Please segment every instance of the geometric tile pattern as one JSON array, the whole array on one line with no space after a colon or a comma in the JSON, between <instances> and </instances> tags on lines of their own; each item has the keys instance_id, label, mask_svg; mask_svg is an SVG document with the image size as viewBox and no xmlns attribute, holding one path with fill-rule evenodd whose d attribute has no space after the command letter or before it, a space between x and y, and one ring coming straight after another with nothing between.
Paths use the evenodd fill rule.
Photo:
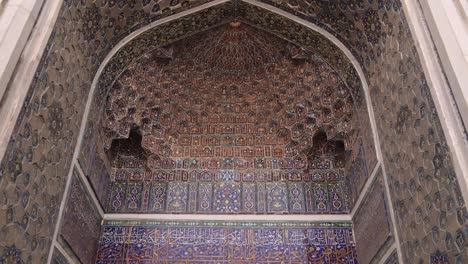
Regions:
<instances>
[{"instance_id":1,"label":"geometric tile pattern","mask_svg":"<svg viewBox=\"0 0 468 264\"><path fill-rule=\"evenodd\" d=\"M353 218L353 225L355 237L357 244L357 248L359 252L358 259L360 263L372 263L380 259L387 249L393 243L392 228L386 200L382 171L380 168L376 177L377 177L369 189L359 208Z\"/></svg>"},{"instance_id":2,"label":"geometric tile pattern","mask_svg":"<svg viewBox=\"0 0 468 264\"><path fill-rule=\"evenodd\" d=\"M75 169L73 172L73 176L68 199L67 202L60 231L60 236L76 255L81 262L85 263L89 263L92 261L94 253L97 247L97 242L101 228L101 217L98 212L88 194L88 192L82 183L78 174L79 172Z\"/></svg>"},{"instance_id":3,"label":"geometric tile pattern","mask_svg":"<svg viewBox=\"0 0 468 264\"><path fill-rule=\"evenodd\" d=\"M203 227L203 223L190 223L191 226L177 226L177 222L169 225L122 226L108 225L104 226L95 262L100 264L109 263L250 263L296 263L333 264L346 263L353 264L357 263L354 241L351 227L331 228L307 227L274 227L275 223L268 223L271 227L258 227L254 225L249 228L241 227Z\"/></svg>"},{"instance_id":4,"label":"geometric tile pattern","mask_svg":"<svg viewBox=\"0 0 468 264\"><path fill-rule=\"evenodd\" d=\"M280 170L240 172L235 170L219 170L219 174L211 171L195 170L188 173L183 169L146 171L139 168L124 168L114 169L114 176L116 180L111 183L107 205L107 211L115 213L132 212L139 213L197 213L220 214L240 214L244 213L255 214L333 214L346 213L350 210L346 194L347 188L344 184L344 174L343 169L333 167L332 162L328 160L316 161L309 163L310 170L306 172L291 170ZM137 180L131 176L136 174L141 175Z\"/></svg>"}]
</instances>

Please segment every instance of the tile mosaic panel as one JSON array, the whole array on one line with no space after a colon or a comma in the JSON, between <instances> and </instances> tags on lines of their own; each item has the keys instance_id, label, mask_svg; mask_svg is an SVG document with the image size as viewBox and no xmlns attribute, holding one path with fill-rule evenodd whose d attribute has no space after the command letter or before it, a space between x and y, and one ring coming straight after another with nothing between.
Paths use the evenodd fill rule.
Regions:
<instances>
[{"instance_id":1,"label":"tile mosaic panel","mask_svg":"<svg viewBox=\"0 0 468 264\"><path fill-rule=\"evenodd\" d=\"M288 183L289 197L289 211L293 213L304 213L305 211L305 200L303 188L304 184L296 182L290 182L292 183Z\"/></svg>"},{"instance_id":2,"label":"tile mosaic panel","mask_svg":"<svg viewBox=\"0 0 468 264\"><path fill-rule=\"evenodd\" d=\"M149 201L150 206L148 209L149 212L157 213L162 212L165 210L166 206L166 189L167 183L157 182L153 182L151 191L150 202Z\"/></svg>"},{"instance_id":3,"label":"tile mosaic panel","mask_svg":"<svg viewBox=\"0 0 468 264\"><path fill-rule=\"evenodd\" d=\"M130 211L134 211L141 207L142 203L141 203L143 191L142 188L142 183L140 182L130 182L127 187L126 201L127 201L126 205L127 207L126 208Z\"/></svg>"},{"instance_id":4,"label":"tile mosaic panel","mask_svg":"<svg viewBox=\"0 0 468 264\"><path fill-rule=\"evenodd\" d=\"M201 182L203 183L199 183L199 191L198 195L199 199L198 204L198 212L203 213L211 212L212 210L213 190L212 192L213 184L211 183L207 183Z\"/></svg>"},{"instance_id":5,"label":"tile mosaic panel","mask_svg":"<svg viewBox=\"0 0 468 264\"><path fill-rule=\"evenodd\" d=\"M214 199L214 211L222 213L239 213L241 210L241 188L240 183L228 182L223 182L219 183L216 183L214 189L215 196Z\"/></svg>"},{"instance_id":6,"label":"tile mosaic panel","mask_svg":"<svg viewBox=\"0 0 468 264\"><path fill-rule=\"evenodd\" d=\"M117 212L121 210L124 210L124 204L126 197L127 182L114 182L111 187L110 191L109 192L109 199L107 205L107 211L112 212Z\"/></svg>"},{"instance_id":7,"label":"tile mosaic panel","mask_svg":"<svg viewBox=\"0 0 468 264\"><path fill-rule=\"evenodd\" d=\"M274 173L270 179L264 176L263 171L250 170L245 173L238 172L238 177L232 177L222 171L213 177L210 171L193 170L188 174L197 176L184 178L177 176L182 170L177 169L148 171L143 172L142 178L151 180L147 181L137 181L130 176L140 169L134 167L133 162L127 162L122 159L122 164L127 164L129 168L114 169L115 180L110 188L107 206L109 212L167 213L194 213L227 214L247 213L260 214L268 213L317 214L340 214L350 211L345 190L343 169L333 167L332 162L325 160L321 162L314 161L310 164L310 168L316 168L299 178L295 177L293 182L288 174L282 175ZM141 198L144 194L143 186L151 186L148 202L142 203ZM175 176L161 176L174 173ZM275 163L283 163L277 159Z\"/></svg>"},{"instance_id":8,"label":"tile mosaic panel","mask_svg":"<svg viewBox=\"0 0 468 264\"><path fill-rule=\"evenodd\" d=\"M186 212L187 208L188 188L188 184L185 182L171 182L168 184L167 197L167 211L170 212Z\"/></svg>"},{"instance_id":9,"label":"tile mosaic panel","mask_svg":"<svg viewBox=\"0 0 468 264\"><path fill-rule=\"evenodd\" d=\"M353 218L353 224L357 245L357 249L359 253L358 257L359 263L377 263L380 257L393 242L392 228L386 200L382 171L380 170L373 184L368 191L360 207Z\"/></svg>"},{"instance_id":10,"label":"tile mosaic panel","mask_svg":"<svg viewBox=\"0 0 468 264\"><path fill-rule=\"evenodd\" d=\"M94 206L94 203L88 195L85 188L78 177L79 177L77 170L74 171L71 188L65 209L60 235L61 237L80 260L83 263L90 263L93 261L101 228L101 218L97 210Z\"/></svg>"},{"instance_id":11,"label":"tile mosaic panel","mask_svg":"<svg viewBox=\"0 0 468 264\"><path fill-rule=\"evenodd\" d=\"M266 195L267 195L266 188L266 183L262 182L259 182L255 185L257 185L257 195L256 193L257 198L258 206L257 208L259 213L264 213L268 210L266 210L267 206L266 207L267 202Z\"/></svg>"},{"instance_id":12,"label":"tile mosaic panel","mask_svg":"<svg viewBox=\"0 0 468 264\"><path fill-rule=\"evenodd\" d=\"M267 202L268 206L267 209L269 213L284 213L289 211L288 208L288 194L287 187L286 183L270 183L270 182L266 184L267 190Z\"/></svg>"},{"instance_id":13,"label":"tile mosaic panel","mask_svg":"<svg viewBox=\"0 0 468 264\"><path fill-rule=\"evenodd\" d=\"M318 212L328 212L329 210L329 194L328 189L326 185L326 183L318 181L313 183L313 191L314 209Z\"/></svg>"},{"instance_id":14,"label":"tile mosaic panel","mask_svg":"<svg viewBox=\"0 0 468 264\"><path fill-rule=\"evenodd\" d=\"M161 225L104 225L95 263L135 262L142 263L270 263L307 263L324 264L357 263L351 227L333 227L333 223L328 227L319 227L309 223L276 223L272 222L256 223L234 222L230 223L220 222L172 222Z\"/></svg>"},{"instance_id":15,"label":"tile mosaic panel","mask_svg":"<svg viewBox=\"0 0 468 264\"><path fill-rule=\"evenodd\" d=\"M257 191L256 184L254 183L242 183L242 200L243 212L246 213L253 213L257 211Z\"/></svg>"}]
</instances>

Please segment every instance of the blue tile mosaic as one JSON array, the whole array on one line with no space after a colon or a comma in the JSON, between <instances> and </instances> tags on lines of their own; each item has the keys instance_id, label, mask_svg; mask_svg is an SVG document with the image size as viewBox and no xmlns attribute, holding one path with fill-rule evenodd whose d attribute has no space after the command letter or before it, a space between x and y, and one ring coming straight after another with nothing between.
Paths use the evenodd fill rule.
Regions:
<instances>
[{"instance_id":1,"label":"blue tile mosaic","mask_svg":"<svg viewBox=\"0 0 468 264\"><path fill-rule=\"evenodd\" d=\"M214 176L212 171L206 170L192 170L183 177L182 172L188 172L184 169L177 169L142 171L131 162L126 162L129 166L115 169L112 175L115 179L111 185L107 205L107 211L114 213L124 212L147 213L194 213L217 214L339 214L349 212L349 207L347 191L344 181L344 170L340 168L334 168L332 162L326 160L309 164L311 171L294 174L292 171L280 172L272 170L270 175L266 175L260 170L244 171L220 170ZM131 175L141 175L136 178Z\"/></svg>"},{"instance_id":2,"label":"blue tile mosaic","mask_svg":"<svg viewBox=\"0 0 468 264\"><path fill-rule=\"evenodd\" d=\"M254 222L172 222L160 222L155 225L116 225L108 224L103 227L103 232L99 244L96 260L97 264L120 263L281 263L294 263L333 264L344 263L353 264L357 263L355 248L351 227L344 225L340 227L331 225L323 227L308 223L287 223L263 222L258 224Z\"/></svg>"}]
</instances>

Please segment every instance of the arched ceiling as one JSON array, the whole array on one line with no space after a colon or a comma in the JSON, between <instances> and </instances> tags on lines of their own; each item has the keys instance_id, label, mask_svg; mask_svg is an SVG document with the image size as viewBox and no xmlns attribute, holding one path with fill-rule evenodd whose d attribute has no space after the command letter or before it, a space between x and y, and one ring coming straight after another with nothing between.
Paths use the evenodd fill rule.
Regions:
<instances>
[{"instance_id":1,"label":"arched ceiling","mask_svg":"<svg viewBox=\"0 0 468 264\"><path fill-rule=\"evenodd\" d=\"M212 1L206 4L195 1L182 4L169 13L161 13L160 20L148 19L127 27L127 33L113 40L122 39L103 61L93 82L96 92L93 98L86 135L96 146L85 144L83 154L94 148L104 162L111 176L109 187L99 194L109 212L180 212L164 208L156 210L144 205L137 206L120 193L134 190L134 180L160 179L186 180L189 172L197 189L201 187L201 182L218 179L221 172L226 170L238 179L251 177L276 182L295 180L307 182L315 170L324 170L339 177L317 176L326 183L314 187L334 190L338 200L335 208L327 201L323 204L324 210L309 206L298 211L304 213L345 213L357 195L352 194L348 200L344 183L344 158L354 148L358 149L353 155L360 158L358 134L362 127L370 131L368 120L363 123L359 115L368 117L361 82L352 63L345 53L316 27L297 22L286 15L243 1ZM206 134L208 124L218 126L211 139L197 136ZM237 35L220 29L232 28L233 23L245 29ZM137 6L124 7L132 19ZM247 125L249 132L238 132L243 129L240 125ZM237 174L232 169L245 168L244 172ZM200 83L209 83L213 86L209 89ZM275 172L264 174L275 165ZM210 146L209 141L223 147ZM223 97L229 94L232 98L228 100ZM189 73L200 78L187 77ZM226 114L226 110L232 109L233 113ZM196 146L203 141L205 147ZM95 139L98 134L104 135L99 139ZM326 179L333 179L329 186ZM228 128L223 133L221 126ZM354 185L361 185L363 179ZM314 161L314 156L322 158Z\"/></svg>"},{"instance_id":2,"label":"arched ceiling","mask_svg":"<svg viewBox=\"0 0 468 264\"><path fill-rule=\"evenodd\" d=\"M236 21L209 30L147 53L130 65L114 84L106 101L104 124L105 148L110 148L113 139L129 137L132 127L137 126L143 136L142 145L149 156L166 157L197 157L205 155L197 152L207 151L206 157L213 156L214 149L208 146L245 146L242 151L254 151L254 147L272 146L270 150L277 157L295 157L309 152L316 132L324 132L329 140L341 140L347 150L351 149L356 137L353 124L354 102L349 88L338 73L318 54L295 45L272 34ZM207 146L205 150L195 147L189 152L183 146ZM199 140L206 143L197 144Z\"/></svg>"},{"instance_id":3,"label":"arched ceiling","mask_svg":"<svg viewBox=\"0 0 468 264\"><path fill-rule=\"evenodd\" d=\"M235 17L201 32L183 37L176 41L150 50L142 46L128 46L130 50L146 52L129 61L112 85L104 105L102 128L104 146L111 163L111 182L109 186L107 210L114 212L255 213L347 213L350 207L344 182L345 155L350 152L356 139L353 90L339 72L315 49L309 49ZM150 203L145 205L140 202L143 183L157 188L161 198L149 197ZM342 56L341 51L328 45L327 57ZM191 206L188 192L197 197L195 205ZM124 199L119 193L123 190L132 193ZM268 194L263 202L264 190ZM289 198L287 192L296 193ZM250 196L242 196L251 191ZM327 41L323 38L316 41Z\"/></svg>"}]
</instances>

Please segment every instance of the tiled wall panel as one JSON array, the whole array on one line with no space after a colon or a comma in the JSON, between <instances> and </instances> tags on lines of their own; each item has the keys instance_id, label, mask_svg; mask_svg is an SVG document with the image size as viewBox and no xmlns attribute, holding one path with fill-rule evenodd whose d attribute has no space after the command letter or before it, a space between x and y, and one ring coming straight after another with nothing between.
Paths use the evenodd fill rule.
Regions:
<instances>
[{"instance_id":1,"label":"tiled wall panel","mask_svg":"<svg viewBox=\"0 0 468 264\"><path fill-rule=\"evenodd\" d=\"M387 204L382 172L380 170L377 175L375 180L369 189L361 205L353 219L353 224L357 245L357 249L359 253L358 257L359 263L377 263L380 259L385 250L393 241L391 222Z\"/></svg>"},{"instance_id":2,"label":"tiled wall panel","mask_svg":"<svg viewBox=\"0 0 468 264\"><path fill-rule=\"evenodd\" d=\"M329 227L313 227L318 224L304 223L299 224L267 222L261 224L253 222L232 222L228 223L216 222L173 222L160 225L104 225L95 263L135 262L142 263L178 263L182 262L195 263L299 263L326 264L335 264L344 263L357 264L354 241L350 227L331 227L335 224L328 224Z\"/></svg>"},{"instance_id":3,"label":"tiled wall panel","mask_svg":"<svg viewBox=\"0 0 468 264\"><path fill-rule=\"evenodd\" d=\"M60 233L61 237L82 263L91 263L94 258L94 254L97 248L102 219L87 191L79 178L78 172L75 168L73 175L71 186L64 214Z\"/></svg>"}]
</instances>

